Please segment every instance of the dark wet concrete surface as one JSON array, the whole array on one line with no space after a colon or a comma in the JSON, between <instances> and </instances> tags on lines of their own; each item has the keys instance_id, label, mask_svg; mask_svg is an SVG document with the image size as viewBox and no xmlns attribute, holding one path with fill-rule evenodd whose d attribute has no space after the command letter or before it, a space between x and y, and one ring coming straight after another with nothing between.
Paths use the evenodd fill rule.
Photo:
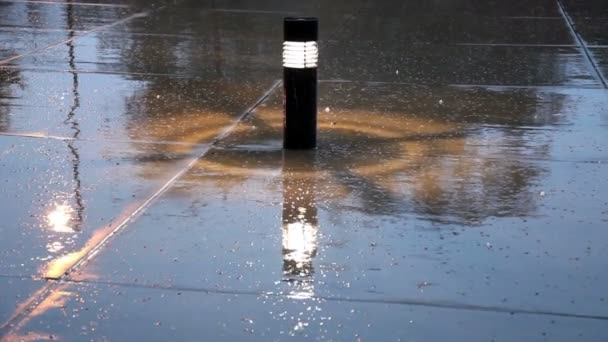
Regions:
<instances>
[{"instance_id":1,"label":"dark wet concrete surface","mask_svg":"<svg viewBox=\"0 0 608 342\"><path fill-rule=\"evenodd\" d=\"M0 178L3 200L0 210L0 335L8 340L123 340L198 340L205 335L217 340L449 340L604 341L608 336L605 262L608 251L608 103L605 23L608 7L600 1L388 1L293 2L289 1L125 1L49 2L0 0ZM282 152L281 65L282 17L290 15L317 15L320 19L319 149L313 152Z\"/></svg>"},{"instance_id":2,"label":"dark wet concrete surface","mask_svg":"<svg viewBox=\"0 0 608 342\"><path fill-rule=\"evenodd\" d=\"M24 71L17 72L7 69L5 73L14 80L10 81L11 97L4 99L3 107L11 110L4 120L3 130L8 133L94 140L108 139L126 141L134 140L156 142L201 143L209 142L219 130L244 112L251 103L255 102L274 81L252 81L216 78L204 80L153 75L138 75L130 77L101 73L83 73ZM55 84L52 88L47 87L49 83Z\"/></svg>"},{"instance_id":3,"label":"dark wet concrete surface","mask_svg":"<svg viewBox=\"0 0 608 342\"><path fill-rule=\"evenodd\" d=\"M601 48L590 48L591 55L594 59L596 63L597 67L599 71L602 75L604 80L608 80L608 47Z\"/></svg>"},{"instance_id":4,"label":"dark wet concrete surface","mask_svg":"<svg viewBox=\"0 0 608 342\"><path fill-rule=\"evenodd\" d=\"M575 47L552 48L540 47L531 48L515 46L473 46L417 45L405 54L401 51L404 46L397 43L367 42L347 41L328 45L327 50L336 53L340 51L348 53L352 57L345 61L341 58L329 59L327 63L320 71L325 78L334 79L351 79L359 81L396 82L431 84L470 84L523 86L527 85L544 86L567 86L600 87L597 76L587 68L587 61ZM379 62L370 64L371 59ZM513 59L521 63L514 64ZM559 67L562 63L568 67Z\"/></svg>"},{"instance_id":5,"label":"dark wet concrete surface","mask_svg":"<svg viewBox=\"0 0 608 342\"><path fill-rule=\"evenodd\" d=\"M587 45L608 45L608 39L602 27L605 27L608 22L608 9L605 3L601 2L592 2L577 0L564 0L562 5L573 24L576 31Z\"/></svg>"},{"instance_id":6,"label":"dark wet concrete surface","mask_svg":"<svg viewBox=\"0 0 608 342\"><path fill-rule=\"evenodd\" d=\"M42 281L38 281L24 277L12 277L2 275L4 276L0 276L0 287L2 290L0 293L0 321L3 324L10 319L13 314L21 309L20 305L44 285Z\"/></svg>"},{"instance_id":7,"label":"dark wet concrete surface","mask_svg":"<svg viewBox=\"0 0 608 342\"><path fill-rule=\"evenodd\" d=\"M469 310L455 310L448 308L330 300L305 301L268 295L206 293L202 291L188 291L116 286L101 284L82 284L62 287L52 304L44 305L48 312L43 316L33 316L23 324L27 333L10 335L15 339L54 339L75 340L92 339L101 336L108 340L122 340L125 336L152 341L181 340L195 341L202 336L211 336L217 341L258 340L387 340L441 341L453 339L455 335L464 340L491 340L501 336L527 341L546 340L554 341L593 340L601 341L605 335L605 322L565 317L546 317L535 315L517 315Z\"/></svg>"},{"instance_id":8,"label":"dark wet concrete surface","mask_svg":"<svg viewBox=\"0 0 608 342\"><path fill-rule=\"evenodd\" d=\"M57 272L56 267L70 266L86 243L100 240L103 233L119 222L135 203L143 201L156 190L157 177L173 173L183 163L181 150L193 151L195 147L191 145L175 145L174 152L166 151L160 153L157 145L138 143L99 143L92 141L69 141L0 136L2 155L0 174L5 202L0 211L3 218L1 247L0 274L14 276L43 275Z\"/></svg>"},{"instance_id":9,"label":"dark wet concrete surface","mask_svg":"<svg viewBox=\"0 0 608 342\"><path fill-rule=\"evenodd\" d=\"M154 286L279 293L296 296L344 297L361 299L443 301L492 306L511 305L529 310L557 311L566 307L574 312L604 315L603 290L593 285L608 281L602 277L603 255L591 251L602 250L608 213L603 195L608 189L605 175L608 156L603 147L583 156L553 149L567 141L577 141L583 151L595 149L590 145L606 146L607 141L584 143L573 135L578 121L575 117L523 126L534 118L522 117L509 128L500 127L501 109L493 107L494 118L481 109L476 119L474 110L434 116L420 108L405 113L405 100L384 101L387 96L396 96L405 90L395 87L365 88L372 100L360 101L361 88L350 84L322 84L320 103L331 109L321 117L319 151L308 155L281 152L281 121L280 96L274 96L176 184L164 199L74 279ZM290 261L284 247L291 237L312 251L292 280L284 272ZM542 112L543 103L551 103L553 115L565 114L558 104L557 95L550 102L528 98L531 117ZM310 231L290 233L288 226L301 215L310 225ZM509 104L495 100L502 93L486 94L489 103ZM418 105L424 107L423 96L416 96ZM149 262L160 268L145 267ZM549 226L553 234L545 235ZM564 95L564 103L572 102Z\"/></svg>"}]
</instances>

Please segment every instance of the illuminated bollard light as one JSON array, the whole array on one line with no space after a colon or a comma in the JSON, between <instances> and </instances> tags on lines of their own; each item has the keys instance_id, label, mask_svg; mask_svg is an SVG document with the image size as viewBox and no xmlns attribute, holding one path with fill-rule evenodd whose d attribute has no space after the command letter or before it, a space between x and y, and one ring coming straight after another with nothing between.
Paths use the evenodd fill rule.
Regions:
<instances>
[{"instance_id":1,"label":"illuminated bollard light","mask_svg":"<svg viewBox=\"0 0 608 342\"><path fill-rule=\"evenodd\" d=\"M283 84L284 88L284 149L312 149L316 148L317 126L317 95L318 31L318 19L307 17L298 18L294 17L284 18L283 66L284 70Z\"/></svg>"}]
</instances>

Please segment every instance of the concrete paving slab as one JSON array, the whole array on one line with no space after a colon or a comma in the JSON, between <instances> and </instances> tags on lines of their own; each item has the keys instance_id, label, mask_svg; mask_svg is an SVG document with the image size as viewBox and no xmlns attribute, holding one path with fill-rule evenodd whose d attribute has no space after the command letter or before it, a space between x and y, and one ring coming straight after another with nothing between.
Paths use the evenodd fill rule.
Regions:
<instances>
[{"instance_id":1,"label":"concrete paving slab","mask_svg":"<svg viewBox=\"0 0 608 342\"><path fill-rule=\"evenodd\" d=\"M248 1L230 0L222 0L205 3L195 0L185 0L175 4L174 8L181 8L190 9L196 11L212 10L223 11L278 12L297 12L301 14L320 14L328 11L347 12L358 9L363 6L366 2L361 0L337 0L332 2L328 2L321 0L315 0L304 2L300 2L273 0L264 0L252 2Z\"/></svg>"},{"instance_id":2,"label":"concrete paving slab","mask_svg":"<svg viewBox=\"0 0 608 342\"><path fill-rule=\"evenodd\" d=\"M0 70L0 180L4 197L0 246L0 287L5 284L10 298L0 304L0 322L11 316L10 326L0 324L0 337L8 339L199 339L200 335L216 339L410 339L601 340L608 336L604 270L606 255L608 128L607 92L599 74L604 69L601 32L604 3L573 0L457 1L250 1L222 0L203 3L193 0L58 2L0 0L0 57L25 56L3 61ZM320 149L312 153L284 153L281 148L282 96L275 80L281 77L281 17L293 14L321 17ZM59 281L34 282L38 276ZM236 124L251 107L256 111ZM272 86L271 97L260 97Z\"/></svg>"},{"instance_id":3,"label":"concrete paving slab","mask_svg":"<svg viewBox=\"0 0 608 342\"><path fill-rule=\"evenodd\" d=\"M214 341L305 340L381 340L410 341L445 340L489 340L568 341L576 340L603 341L607 327L606 321L568 317L558 317L502 312L491 312L387 303L316 300L303 301L267 295L205 293L196 291L139 288L96 284L77 284L62 287L58 295L42 305L43 309L26 321L8 337L15 339L58 339L64 341L75 341L85 339L121 341L126 336L137 340L158 341L176 340L185 341L197 341L212 335Z\"/></svg>"},{"instance_id":4,"label":"concrete paving slab","mask_svg":"<svg viewBox=\"0 0 608 342\"><path fill-rule=\"evenodd\" d=\"M381 3L367 2L363 8L371 10L387 15L391 13L400 14L419 14L430 13L435 14L448 13L452 13L456 15L463 14L474 14L482 16L504 16L527 17L560 17L559 8L557 2L549 0L535 0L531 1L519 0L511 1L507 3L500 1L466 0L449 1L433 0L431 1L418 2L400 1L401 2L390 1Z\"/></svg>"},{"instance_id":5,"label":"concrete paving slab","mask_svg":"<svg viewBox=\"0 0 608 342\"><path fill-rule=\"evenodd\" d=\"M327 79L342 79L360 81L393 82L404 82L426 84L475 84L492 85L602 87L593 69L589 67L586 57L576 48L497 46L466 46L422 45L405 47L397 42L362 42L350 41L330 44L323 50L325 61L320 67L320 77ZM348 59L338 57L349 55Z\"/></svg>"},{"instance_id":6,"label":"concrete paving slab","mask_svg":"<svg viewBox=\"0 0 608 342\"><path fill-rule=\"evenodd\" d=\"M608 46L608 39L604 33L603 27L605 27L608 23L608 16L601 19L597 18L579 18L575 19L575 26L581 37L586 44L590 46Z\"/></svg>"},{"instance_id":7,"label":"concrete paving slab","mask_svg":"<svg viewBox=\"0 0 608 342\"><path fill-rule=\"evenodd\" d=\"M445 157L418 162L412 167L433 169L407 176L385 174L381 176L340 175L335 171L319 172L312 181L268 176L281 173L279 156L273 167L254 169L258 176L223 171L222 162L238 164L239 159L250 171L261 153L236 153L231 157L220 153L218 159L203 163L209 171L200 171L189 177L118 239L87 268L75 275L75 279L129 284L220 291L270 292L294 298L321 297L456 303L523 310L606 316L605 293L594 284L607 282L602 272L605 248L606 203L590 206L572 205L572 201L599 200L608 185L600 181L607 168L572 166L552 177L545 175L555 170L547 162L530 165L492 161L470 162L470 168L492 169L499 178L506 178L502 184L488 184L487 175L431 185L438 181L436 174L456 174L466 161L453 161ZM578 191L584 184L575 180L580 174L592 178L597 184ZM295 226L301 214L309 225L299 232ZM467 184L482 195L460 190ZM529 184L514 184L518 178L527 176ZM551 219L556 212L560 219Z\"/></svg>"},{"instance_id":8,"label":"concrete paving slab","mask_svg":"<svg viewBox=\"0 0 608 342\"><path fill-rule=\"evenodd\" d=\"M577 32L586 44L590 46L608 46L608 38L605 33L604 27L608 24L608 14L604 17L573 17L574 26Z\"/></svg>"},{"instance_id":9,"label":"concrete paving slab","mask_svg":"<svg viewBox=\"0 0 608 342\"><path fill-rule=\"evenodd\" d=\"M44 281L37 281L30 278L0 276L0 287L3 291L0 291L0 327L3 327L11 317L15 311L19 309L19 305L26 301L28 297L34 294L44 283Z\"/></svg>"},{"instance_id":10,"label":"concrete paving slab","mask_svg":"<svg viewBox=\"0 0 608 342\"><path fill-rule=\"evenodd\" d=\"M203 41L173 37L141 36L125 37L121 35L91 34L77 40L72 47L63 46L18 60L13 65L23 68L40 69L65 70L77 69L89 72L174 75L185 77L226 78L249 80L258 78L264 81L271 75L273 80L279 78L281 69L280 42L270 43L266 41L257 42L253 40Z\"/></svg>"},{"instance_id":11,"label":"concrete paving slab","mask_svg":"<svg viewBox=\"0 0 608 342\"><path fill-rule=\"evenodd\" d=\"M543 113L556 119L539 125L546 130L524 130L524 125L513 123L498 130L487 123L503 119L500 110L454 112L446 117L406 112L406 105L419 106L430 105L420 97L402 98L397 95L411 92L411 88L361 86L325 83L321 86L321 103L330 110L321 116L319 150L311 153L282 153L280 96L272 97L183 178L152 208L71 279L78 280L206 290L280 294L292 298L344 298L364 300L390 300L455 303L531 311L606 316L604 290L594 285L608 281L602 274L608 216L607 204L601 195L608 191L606 150L602 150L602 160L574 158L591 146L572 146L572 155L553 147L581 122L595 123L602 119L601 107L590 113L569 106L586 101L574 95L509 93L513 102L497 100L505 93L467 94L467 88L450 89L463 104L486 98L488 103L511 104L523 123ZM599 93L585 100L605 103L606 98ZM517 108L528 99L528 113ZM589 113L589 118L579 117L568 113ZM563 95L563 108L555 101ZM365 99L360 93L377 95ZM481 102L470 106L482 108Z\"/></svg>"},{"instance_id":12,"label":"concrete paving slab","mask_svg":"<svg viewBox=\"0 0 608 342\"><path fill-rule=\"evenodd\" d=\"M593 57L596 64L600 73L601 73L605 80L608 80L608 47L604 47L606 48L591 48L590 50L592 58Z\"/></svg>"},{"instance_id":13,"label":"concrete paving slab","mask_svg":"<svg viewBox=\"0 0 608 342\"><path fill-rule=\"evenodd\" d=\"M110 24L127 16L133 13L133 10L122 6L111 7L107 6L102 7L96 6L86 6L75 4L56 4L43 1L38 2L34 1L24 1L4 2L0 2L0 27L4 29L13 29L18 33L20 29L37 30L43 32L51 30L60 30L66 32L70 30L89 30L101 26Z\"/></svg>"},{"instance_id":14,"label":"concrete paving slab","mask_svg":"<svg viewBox=\"0 0 608 342\"><path fill-rule=\"evenodd\" d=\"M0 61L6 59L15 57L34 50L41 49L61 41L68 39L66 33L56 32L35 32L0 28Z\"/></svg>"},{"instance_id":15,"label":"concrete paving slab","mask_svg":"<svg viewBox=\"0 0 608 342\"><path fill-rule=\"evenodd\" d=\"M608 23L608 5L603 1L590 1L568 0L562 1L564 15L572 22L574 29L581 39L588 45L594 46L603 45L608 45L608 38L605 33L605 28Z\"/></svg>"},{"instance_id":16,"label":"concrete paving slab","mask_svg":"<svg viewBox=\"0 0 608 342\"><path fill-rule=\"evenodd\" d=\"M608 5L603 1L596 1L574 0L560 0L567 12L577 17L608 16Z\"/></svg>"},{"instance_id":17,"label":"concrete paving slab","mask_svg":"<svg viewBox=\"0 0 608 342\"><path fill-rule=\"evenodd\" d=\"M0 118L2 134L17 134L39 136L53 136L93 140L145 141L194 144L210 142L218 133L240 115L272 86L273 80L255 82L242 79L227 79L220 76L195 79L163 76L104 74L80 72L53 72L12 69L1 69L7 75L0 84Z\"/></svg>"},{"instance_id":18,"label":"concrete paving slab","mask_svg":"<svg viewBox=\"0 0 608 342\"><path fill-rule=\"evenodd\" d=\"M155 145L131 143L107 143L0 136L0 179L2 183L4 203L0 210L3 221L0 231L3 238L0 242L0 275L25 276L47 276L54 277L63 273L61 269L77 261L83 252L105 237L114 225L135 209L136 205L158 189L183 162L183 155L160 150Z\"/></svg>"},{"instance_id":19,"label":"concrete paving slab","mask_svg":"<svg viewBox=\"0 0 608 342\"><path fill-rule=\"evenodd\" d=\"M338 38L343 38L347 40L365 40L428 43L459 44L510 44L517 45L524 44L547 45L574 45L575 41L564 19L558 18L497 16L482 16L478 14L445 12L437 13L396 13L390 12L384 15L371 15L364 11L358 12Z\"/></svg>"},{"instance_id":20,"label":"concrete paving slab","mask_svg":"<svg viewBox=\"0 0 608 342\"><path fill-rule=\"evenodd\" d=\"M231 39L248 40L246 39L282 40L282 22L284 16L292 14L294 12L243 10L232 10L225 8L194 8L170 6L149 16L135 19L124 24L113 27L108 32L113 34L118 33L160 35L176 35L204 40Z\"/></svg>"}]
</instances>

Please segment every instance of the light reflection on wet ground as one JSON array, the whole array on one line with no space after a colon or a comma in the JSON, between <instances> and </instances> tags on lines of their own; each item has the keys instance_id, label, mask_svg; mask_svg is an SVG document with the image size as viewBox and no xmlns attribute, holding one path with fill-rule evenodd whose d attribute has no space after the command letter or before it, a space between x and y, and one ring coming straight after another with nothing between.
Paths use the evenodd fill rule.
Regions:
<instances>
[{"instance_id":1,"label":"light reflection on wet ground","mask_svg":"<svg viewBox=\"0 0 608 342\"><path fill-rule=\"evenodd\" d=\"M114 284L138 284L142 286L262 296L271 308L285 301L303 300L306 307L302 313L268 310L275 319L293 326L283 333L305 336L307 326L316 325L321 313L335 299L442 305L460 309L477 305L482 309L560 314L562 307L575 314L603 315L603 292L593 284L606 281L601 277L602 259L588 251L604 248L592 242L605 239L601 225L606 219L602 195L608 186L602 176L606 159L603 149L585 157L552 151L553 138L570 134L601 120L602 107L593 93L581 100L578 94L550 93L529 97L527 93L509 89L511 103L491 100L506 95L501 91L471 90L479 97L499 105L486 112L463 111L425 120L392 107L399 100L387 101L382 97L400 93L400 87L374 87L365 90L377 94L367 103L357 95L365 85L325 83L321 85L321 102L340 97L339 103L322 103L330 110L321 116L319 151L284 154L281 150L280 96L272 96L180 180L160 202L73 279ZM564 115L563 105L574 103L586 112L585 118ZM505 118L500 111L523 113L526 109L532 114ZM334 95L341 92L352 94L352 98ZM585 239L575 238L584 229ZM414 104L424 106L422 96ZM425 113L420 107L412 113Z\"/></svg>"},{"instance_id":2,"label":"light reflection on wet ground","mask_svg":"<svg viewBox=\"0 0 608 342\"><path fill-rule=\"evenodd\" d=\"M605 88L604 6L568 1L517 1L504 4L468 0L452 2L346 2L224 1L201 4L193 1L59 3L0 1L0 180L5 200L0 208L0 287L0 333L13 340L76 339L191 339L204 333L219 340L345 339L419 339L602 340L608 332L604 273L608 216L606 165L608 161L608 94ZM292 14L318 15L322 22L319 145L318 151L285 153L281 149L282 114L279 65L282 16Z\"/></svg>"}]
</instances>

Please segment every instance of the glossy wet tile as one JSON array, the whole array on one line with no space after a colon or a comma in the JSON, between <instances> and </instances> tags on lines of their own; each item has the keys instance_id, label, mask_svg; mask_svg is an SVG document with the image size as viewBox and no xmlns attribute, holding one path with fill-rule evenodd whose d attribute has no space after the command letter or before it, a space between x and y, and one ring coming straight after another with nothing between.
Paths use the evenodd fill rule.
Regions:
<instances>
[{"instance_id":1,"label":"glossy wet tile","mask_svg":"<svg viewBox=\"0 0 608 342\"><path fill-rule=\"evenodd\" d=\"M38 50L68 39L69 37L66 33L58 32L47 32L25 31L10 29L4 29L0 28L0 61L28 53L34 50Z\"/></svg>"},{"instance_id":2,"label":"glossy wet tile","mask_svg":"<svg viewBox=\"0 0 608 342\"><path fill-rule=\"evenodd\" d=\"M218 11L235 12L285 13L294 12L308 15L326 13L327 11L342 12L347 12L359 9L367 2L358 0L338 0L330 3L322 0L317 0L304 2L298 1L264 0L252 2L235 0L222 0L209 3L201 3L196 0L186 0L177 4L176 8L184 8L192 10L214 10Z\"/></svg>"},{"instance_id":3,"label":"glossy wet tile","mask_svg":"<svg viewBox=\"0 0 608 342\"><path fill-rule=\"evenodd\" d=\"M604 28L608 23L608 14L604 17L597 18L595 17L574 17L573 19L575 28L578 33L583 41L588 45L593 46L608 46L608 37L606 37Z\"/></svg>"},{"instance_id":4,"label":"glossy wet tile","mask_svg":"<svg viewBox=\"0 0 608 342\"><path fill-rule=\"evenodd\" d=\"M229 40L203 41L173 37L143 36L125 37L121 35L91 34L78 40L73 47L63 46L17 60L12 64L21 68L38 69L68 70L75 69L88 72L171 75L192 78L197 77L207 79L237 78L249 81L258 78L264 80L270 76L274 79L280 78L281 64L280 42L246 40L240 41Z\"/></svg>"},{"instance_id":5,"label":"glossy wet tile","mask_svg":"<svg viewBox=\"0 0 608 342\"><path fill-rule=\"evenodd\" d=\"M591 50L590 48L591 54L598 68L598 70L602 75L604 79L604 80L608 80L608 48L592 48Z\"/></svg>"},{"instance_id":6,"label":"glossy wet tile","mask_svg":"<svg viewBox=\"0 0 608 342\"><path fill-rule=\"evenodd\" d=\"M543 44L574 45L575 41L564 19L560 18L510 17L481 16L477 14L456 14L452 12L432 13L409 13L373 16L363 12L359 12L349 21L347 26L337 38L350 41L365 40L402 42L456 44Z\"/></svg>"},{"instance_id":7,"label":"glossy wet tile","mask_svg":"<svg viewBox=\"0 0 608 342\"><path fill-rule=\"evenodd\" d=\"M511 1L508 3L500 1L468 0L461 0L448 2L439 0L431 0L422 2L406 1L394 2L392 1L380 3L367 2L363 8L374 10L378 13L388 14L397 13L405 14L408 13L414 14L437 13L451 13L455 15L464 14L470 14L495 16L536 17L560 17L559 8L555 1L547 0L535 0L531 1L521 0Z\"/></svg>"},{"instance_id":8,"label":"glossy wet tile","mask_svg":"<svg viewBox=\"0 0 608 342\"><path fill-rule=\"evenodd\" d=\"M577 48L494 46L462 46L428 45L403 46L396 42L341 42L329 45L320 52L324 59L320 66L320 77L327 79L340 79L360 81L405 82L428 84L472 84L495 85L601 87L600 83L585 57ZM348 59L338 57L348 55Z\"/></svg>"},{"instance_id":9,"label":"glossy wet tile","mask_svg":"<svg viewBox=\"0 0 608 342\"><path fill-rule=\"evenodd\" d=\"M608 16L608 5L603 1L568 0L567 0L563 0L562 2L564 6L568 13L574 16L581 17L589 17L596 16L594 17Z\"/></svg>"},{"instance_id":10,"label":"glossy wet tile","mask_svg":"<svg viewBox=\"0 0 608 342\"><path fill-rule=\"evenodd\" d=\"M305 340L451 340L600 341L608 336L605 269L608 214L608 93L595 67L605 74L604 36L605 2L571 0L337 1L141 0L44 1L0 0L0 180L4 200L0 210L0 322L13 315L12 326L0 326L0 339L17 340L201 340ZM319 149L308 153L282 151L281 20L287 15L315 15L320 21ZM59 280L35 281L39 277Z\"/></svg>"},{"instance_id":11,"label":"glossy wet tile","mask_svg":"<svg viewBox=\"0 0 608 342\"><path fill-rule=\"evenodd\" d=\"M8 321L19 307L44 284L44 281L37 281L30 278L8 277L0 276L0 288L2 289L0 292L0 331L8 322Z\"/></svg>"},{"instance_id":12,"label":"glossy wet tile","mask_svg":"<svg viewBox=\"0 0 608 342\"><path fill-rule=\"evenodd\" d=\"M192 143L208 143L261 96L274 82L253 82L242 79L222 79L222 77L198 79L179 78L166 76L124 75L86 73L52 72L11 69L2 69L4 82L0 82L0 118L2 133L35 135L98 140L126 140Z\"/></svg>"},{"instance_id":13,"label":"glossy wet tile","mask_svg":"<svg viewBox=\"0 0 608 342\"><path fill-rule=\"evenodd\" d=\"M209 336L218 341L244 340L248 341L269 340L408 340L417 341L457 339L462 340L485 340L568 341L582 339L589 341L601 341L608 327L606 321L567 317L458 309L389 303L358 302L325 300L298 300L270 295L226 294L88 284L61 287L54 299L56 304L43 305L42 310L8 336L15 339L31 339L50 338L70 341L84 339L117 340L125 336L152 341L178 340L193 341ZM441 322L441 329L437 328L437 322Z\"/></svg>"},{"instance_id":14,"label":"glossy wet tile","mask_svg":"<svg viewBox=\"0 0 608 342\"><path fill-rule=\"evenodd\" d=\"M603 1L591 1L567 0L562 2L565 15L571 20L576 32L587 45L608 45L608 37L606 37L604 28L608 23L608 4Z\"/></svg>"},{"instance_id":15,"label":"glossy wet tile","mask_svg":"<svg viewBox=\"0 0 608 342\"><path fill-rule=\"evenodd\" d=\"M320 118L319 150L309 153L282 153L279 96L273 97L242 123L154 206L76 275L72 279L222 291L274 292L293 298L332 297L372 300L415 300L605 316L603 291L594 284L608 282L602 275L608 207L601 194L608 191L605 141L599 141L597 154L585 152L592 145L573 145L570 152L559 149L574 131L603 120L604 92L598 90L597 97L573 93L486 92L478 89L447 88L443 96L455 91L454 98L480 111L454 111L451 116L433 116L420 110L426 105L434 107L430 100L399 98L399 92L412 94L412 88L362 86L370 98L361 97L355 84L322 84L321 107L327 106ZM503 128L492 127L489 122L505 120L501 112L521 114L519 121L503 122ZM555 118L537 123L539 129L523 129L541 114ZM579 118L574 104L589 109ZM506 106L482 109L485 101ZM419 110L408 113L407 104ZM452 105L451 99L436 105ZM506 95L513 101L497 100ZM605 127L597 130L605 137Z\"/></svg>"},{"instance_id":16,"label":"glossy wet tile","mask_svg":"<svg viewBox=\"0 0 608 342\"><path fill-rule=\"evenodd\" d=\"M68 3L64 4L55 4L35 1L29 2L24 1L6 2L0 2L0 27L4 29L18 29L23 28L46 31L51 29L68 31L71 30L89 30L100 26L107 25L124 18L133 13L131 9L123 7L105 7L76 5Z\"/></svg>"},{"instance_id":17,"label":"glossy wet tile","mask_svg":"<svg viewBox=\"0 0 608 342\"><path fill-rule=\"evenodd\" d=\"M1 136L0 141L0 174L4 203L0 208L0 215L3 219L0 231L3 237L0 241L0 275L41 276L57 277L61 275L65 267L71 265L80 258L124 219L173 175L186 157L178 152L163 151L150 144L126 143L107 143L14 137Z\"/></svg>"},{"instance_id":18,"label":"glossy wet tile","mask_svg":"<svg viewBox=\"0 0 608 342\"><path fill-rule=\"evenodd\" d=\"M108 32L113 33L161 35L177 35L188 38L193 38L205 40L217 40L221 39L244 40L253 39L260 40L282 40L282 18L290 12L254 12L222 10L175 7L168 8L143 18L138 18L123 24L111 28Z\"/></svg>"}]
</instances>

